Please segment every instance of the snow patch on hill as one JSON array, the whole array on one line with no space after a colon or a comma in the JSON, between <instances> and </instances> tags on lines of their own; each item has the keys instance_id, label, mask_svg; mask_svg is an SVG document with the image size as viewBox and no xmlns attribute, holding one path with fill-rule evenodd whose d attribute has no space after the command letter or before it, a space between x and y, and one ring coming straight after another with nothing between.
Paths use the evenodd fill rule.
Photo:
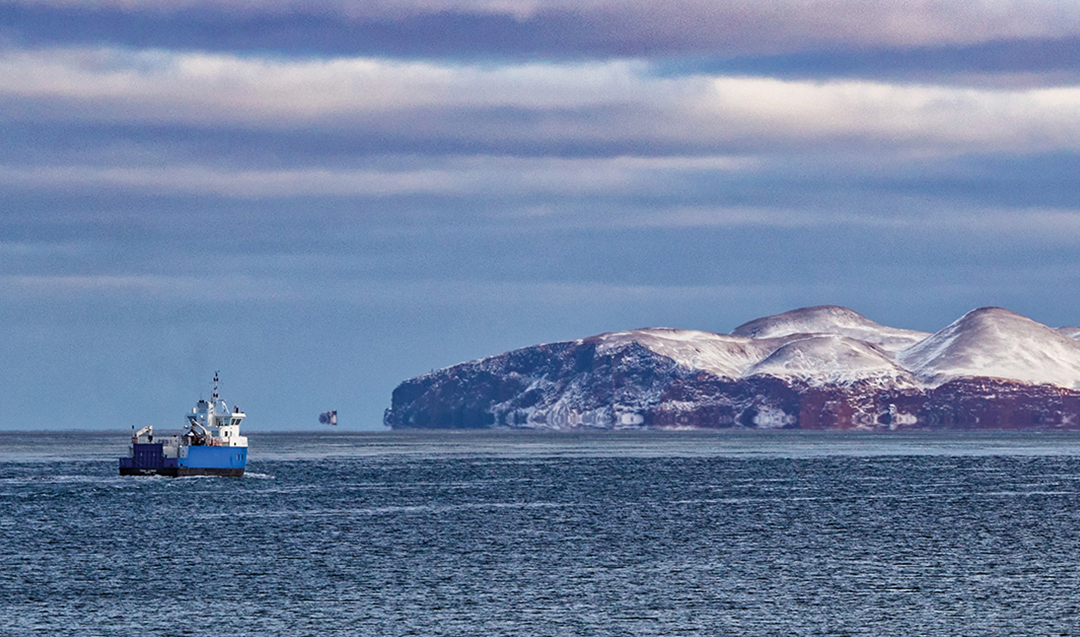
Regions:
<instances>
[{"instance_id":1,"label":"snow patch on hill","mask_svg":"<svg viewBox=\"0 0 1080 637\"><path fill-rule=\"evenodd\" d=\"M618 350L632 343L642 345L654 353L672 359L678 364L689 369L705 371L720 377L735 379L742 377L747 369L765 358L792 338L760 339L698 331L663 328L650 328L604 334L585 340L594 340L598 343L597 354L605 354Z\"/></svg>"},{"instance_id":2,"label":"snow patch on hill","mask_svg":"<svg viewBox=\"0 0 1080 637\"><path fill-rule=\"evenodd\" d=\"M837 385L849 385L863 381L868 381L896 386L916 386L915 380L909 372L896 365L885 352L871 344L847 337L828 335L805 338L790 342L747 370L746 376L762 374L800 380L812 386Z\"/></svg>"},{"instance_id":3,"label":"snow patch on hill","mask_svg":"<svg viewBox=\"0 0 1080 637\"><path fill-rule=\"evenodd\" d=\"M732 331L732 335L754 338L776 338L800 334L827 334L852 338L875 345L887 351L895 351L907 348L928 337L929 333L883 326L852 310L839 306L815 306L757 319L739 326Z\"/></svg>"},{"instance_id":4,"label":"snow patch on hill","mask_svg":"<svg viewBox=\"0 0 1080 637\"><path fill-rule=\"evenodd\" d=\"M1003 308L981 308L972 311L930 337L898 353L897 362L914 373L923 383L933 386L961 377L990 377L1035 384L1051 384L1070 389L1080 389L1080 343L1058 331Z\"/></svg>"},{"instance_id":5,"label":"snow patch on hill","mask_svg":"<svg viewBox=\"0 0 1080 637\"><path fill-rule=\"evenodd\" d=\"M1072 326L1066 327L1060 327L1056 330L1066 336L1075 340L1080 340L1080 327Z\"/></svg>"}]
</instances>

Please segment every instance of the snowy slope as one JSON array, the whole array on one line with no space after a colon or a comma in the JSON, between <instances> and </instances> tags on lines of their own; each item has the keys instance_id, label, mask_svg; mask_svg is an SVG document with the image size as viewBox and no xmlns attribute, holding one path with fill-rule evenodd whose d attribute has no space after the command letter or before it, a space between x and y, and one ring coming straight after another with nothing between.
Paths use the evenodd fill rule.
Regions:
<instances>
[{"instance_id":1,"label":"snowy slope","mask_svg":"<svg viewBox=\"0 0 1080 637\"><path fill-rule=\"evenodd\" d=\"M813 386L836 385L850 385L856 382L870 380L882 385L913 387L916 383L911 374L891 361L886 353L874 346L862 341L841 336L827 335L806 338L790 342L747 370L746 376L763 374L781 378L799 379Z\"/></svg>"},{"instance_id":2,"label":"snowy slope","mask_svg":"<svg viewBox=\"0 0 1080 637\"><path fill-rule=\"evenodd\" d=\"M705 371L722 378L736 379L765 375L804 382L813 386L846 385L865 380L880 385L935 387L955 378L986 377L1080 389L1080 342L1070 337L1069 327L1056 330L1001 308L984 308L972 311L935 335L883 326L849 309L835 306L817 306L759 319L738 327L729 335L690 330L653 328L601 334L578 342L596 342L598 354L612 353L635 343L689 370ZM1080 329L1071 328L1079 338Z\"/></svg>"},{"instance_id":3,"label":"snowy slope","mask_svg":"<svg viewBox=\"0 0 1080 637\"><path fill-rule=\"evenodd\" d=\"M1070 389L1080 389L1080 343L1051 328L1002 308L981 308L970 312L947 327L921 342L898 353L897 362L914 373L921 381L930 385L938 385L951 379L965 377L991 377L1033 384L1051 384Z\"/></svg>"},{"instance_id":4,"label":"snowy slope","mask_svg":"<svg viewBox=\"0 0 1080 637\"><path fill-rule=\"evenodd\" d=\"M598 342L597 352L601 354L612 352L631 343L637 343L662 356L668 357L687 369L701 370L726 378L740 378L748 368L762 360L792 338L758 339L691 330L684 330L665 328L648 328L600 335L586 340L594 340Z\"/></svg>"},{"instance_id":5,"label":"snowy slope","mask_svg":"<svg viewBox=\"0 0 1080 637\"><path fill-rule=\"evenodd\" d=\"M929 333L883 326L847 308L838 306L818 306L798 309L772 316L755 319L732 330L732 335L756 338L775 338L799 334L828 334L852 338L872 344L888 351L897 351L911 346L929 336Z\"/></svg>"},{"instance_id":6,"label":"snowy slope","mask_svg":"<svg viewBox=\"0 0 1080 637\"><path fill-rule=\"evenodd\" d=\"M1057 331L1075 340L1080 340L1080 327L1070 326L1068 327L1061 327L1057 328Z\"/></svg>"}]
</instances>

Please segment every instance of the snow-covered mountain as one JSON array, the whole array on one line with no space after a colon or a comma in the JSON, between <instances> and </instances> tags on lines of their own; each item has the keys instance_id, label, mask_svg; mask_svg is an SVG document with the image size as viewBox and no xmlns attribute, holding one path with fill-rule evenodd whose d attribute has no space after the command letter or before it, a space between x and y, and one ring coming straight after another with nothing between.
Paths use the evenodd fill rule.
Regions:
<instances>
[{"instance_id":1,"label":"snow-covered mountain","mask_svg":"<svg viewBox=\"0 0 1080 637\"><path fill-rule=\"evenodd\" d=\"M384 421L393 428L521 427L567 429L582 427L861 427L1080 427L1080 344L1067 328L1053 329L1001 308L977 308L935 334L882 326L847 308L820 305L758 319L737 327L732 334L658 328L609 333L574 341L534 346L461 364L405 381L395 391Z\"/></svg>"},{"instance_id":2,"label":"snow-covered mountain","mask_svg":"<svg viewBox=\"0 0 1080 637\"><path fill-rule=\"evenodd\" d=\"M925 384L935 386L952 379L970 377L990 377L1032 384L1050 384L1069 389L1080 389L1080 343L1053 329L1005 309L992 307L973 310L937 333L898 353L897 361L912 372Z\"/></svg>"}]
</instances>

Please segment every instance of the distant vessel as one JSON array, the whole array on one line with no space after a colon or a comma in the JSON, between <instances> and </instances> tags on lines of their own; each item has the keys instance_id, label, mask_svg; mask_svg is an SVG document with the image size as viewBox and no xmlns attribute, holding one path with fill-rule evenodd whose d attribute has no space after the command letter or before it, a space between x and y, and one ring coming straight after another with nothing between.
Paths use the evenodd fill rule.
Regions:
<instances>
[{"instance_id":1,"label":"distant vessel","mask_svg":"<svg viewBox=\"0 0 1080 637\"><path fill-rule=\"evenodd\" d=\"M240 477L244 474L247 455L247 438L240 434L240 423L246 415L235 406L231 413L218 392L218 374L214 373L212 401L200 400L187 416L187 429L181 436L154 437L152 424L133 433L128 457L119 458L119 475L153 475L176 476L210 475Z\"/></svg>"},{"instance_id":2,"label":"distant vessel","mask_svg":"<svg viewBox=\"0 0 1080 637\"><path fill-rule=\"evenodd\" d=\"M319 417L319 422L322 424L326 424L336 426L337 424L337 411L335 410L325 412L321 413Z\"/></svg>"}]
</instances>

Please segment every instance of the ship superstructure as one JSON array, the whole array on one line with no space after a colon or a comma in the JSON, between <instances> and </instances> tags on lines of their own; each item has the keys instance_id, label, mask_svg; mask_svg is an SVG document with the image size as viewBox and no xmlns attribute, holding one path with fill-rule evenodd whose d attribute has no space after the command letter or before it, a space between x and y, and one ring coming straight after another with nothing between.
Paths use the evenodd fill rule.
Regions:
<instances>
[{"instance_id":1,"label":"ship superstructure","mask_svg":"<svg viewBox=\"0 0 1080 637\"><path fill-rule=\"evenodd\" d=\"M152 424L132 433L129 457L119 458L119 471L121 475L159 475L174 476L213 475L238 477L243 475L246 464L248 441L240 432L240 424L246 415L236 407L231 411L218 392L218 376L215 372L211 401L200 400L186 417L187 425L183 434L155 438Z\"/></svg>"}]
</instances>

